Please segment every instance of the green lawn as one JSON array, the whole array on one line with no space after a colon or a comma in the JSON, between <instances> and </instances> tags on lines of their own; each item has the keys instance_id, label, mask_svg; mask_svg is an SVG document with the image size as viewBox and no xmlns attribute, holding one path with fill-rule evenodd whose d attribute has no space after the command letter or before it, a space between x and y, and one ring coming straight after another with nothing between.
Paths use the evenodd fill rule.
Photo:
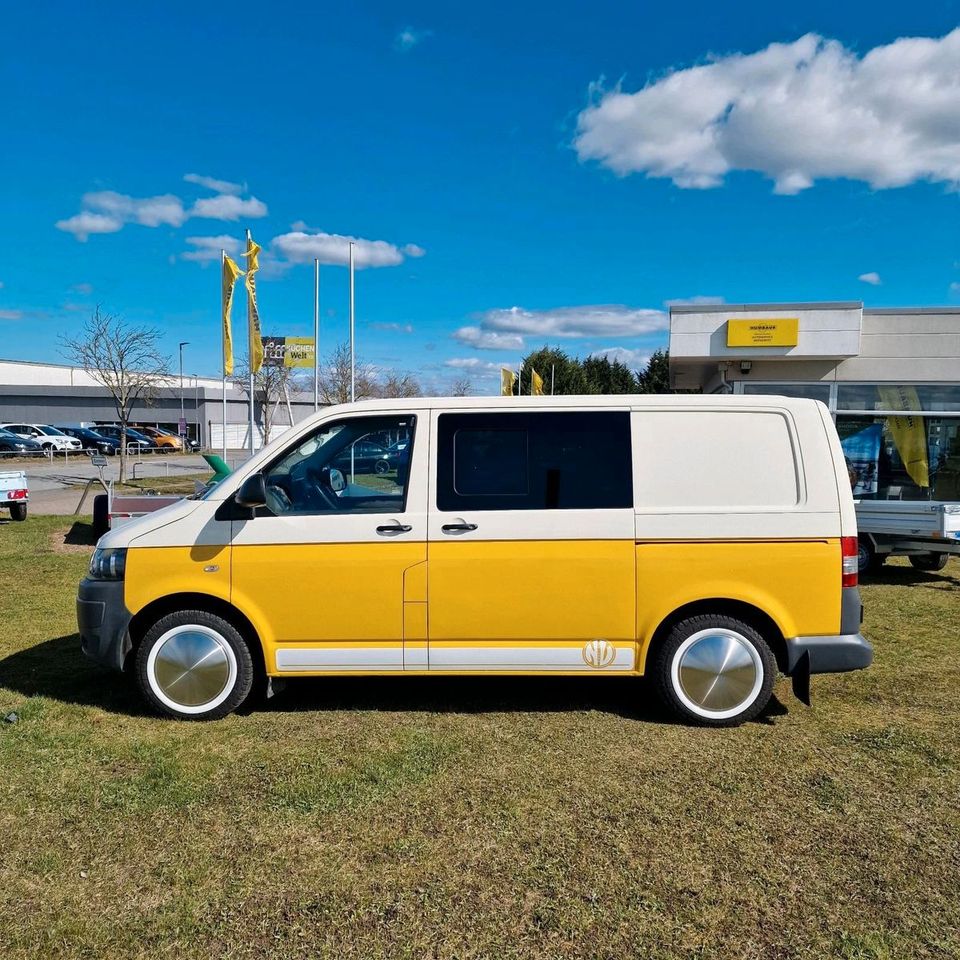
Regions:
<instances>
[{"instance_id":1,"label":"green lawn","mask_svg":"<svg viewBox=\"0 0 960 960\"><path fill-rule=\"evenodd\" d=\"M0 526L0 715L16 710L19 724L0 723L0 959L57 957L606 958L953 958L960 955L960 649L960 561L938 574L918 574L899 561L864 589L866 624L878 658L869 672L813 679L813 709L797 703L782 680L768 718L734 730L701 730L671 724L651 705L642 682L619 679L346 679L301 682L266 706L212 725L178 723L146 716L123 680L84 661L74 633L74 588L86 565L83 527L69 531L69 518L42 517Z\"/></svg>"}]
</instances>

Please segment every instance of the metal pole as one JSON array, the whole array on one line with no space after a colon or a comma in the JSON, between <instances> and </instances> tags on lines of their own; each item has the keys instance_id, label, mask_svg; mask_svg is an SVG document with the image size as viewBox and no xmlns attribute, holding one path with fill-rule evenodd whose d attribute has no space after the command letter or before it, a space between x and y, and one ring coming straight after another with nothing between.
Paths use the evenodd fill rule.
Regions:
<instances>
[{"instance_id":1,"label":"metal pole","mask_svg":"<svg viewBox=\"0 0 960 960\"><path fill-rule=\"evenodd\" d=\"M319 258L315 258L314 311L314 407L315 413L319 408L319 381L320 359L320 281Z\"/></svg>"},{"instance_id":2,"label":"metal pole","mask_svg":"<svg viewBox=\"0 0 960 960\"><path fill-rule=\"evenodd\" d=\"M254 373L252 367L252 337L251 310L251 296L249 288L247 288L248 320L248 352L249 382L249 439L251 456L255 453L254 436L255 421L254 416ZM247 249L249 249L252 238L249 228L246 232ZM248 257L246 265L249 275L250 261Z\"/></svg>"},{"instance_id":3,"label":"metal pole","mask_svg":"<svg viewBox=\"0 0 960 960\"><path fill-rule=\"evenodd\" d=\"M223 365L222 370L222 453L225 461L227 450L226 430L227 420L227 394L226 367L226 333L223 316L221 316L222 360ZM222 289L225 260L225 250L221 249L221 314L224 308Z\"/></svg>"},{"instance_id":4,"label":"metal pole","mask_svg":"<svg viewBox=\"0 0 960 960\"><path fill-rule=\"evenodd\" d=\"M354 243L350 241L349 246L349 332L350 354L350 396L351 402L355 402L355 299L354 276Z\"/></svg>"},{"instance_id":5,"label":"metal pole","mask_svg":"<svg viewBox=\"0 0 960 960\"><path fill-rule=\"evenodd\" d=\"M196 438L202 449L203 445L202 429L199 409L199 380L198 375L194 374L195 388L195 413L197 436Z\"/></svg>"},{"instance_id":6,"label":"metal pole","mask_svg":"<svg viewBox=\"0 0 960 960\"><path fill-rule=\"evenodd\" d=\"M185 419L184 408L184 396L183 373L183 348L185 345L189 345L189 342L179 342L179 368L180 390L180 419L181 421ZM179 424L178 426L178 433L179 431Z\"/></svg>"},{"instance_id":7,"label":"metal pole","mask_svg":"<svg viewBox=\"0 0 960 960\"><path fill-rule=\"evenodd\" d=\"M551 364L551 396L555 395L554 394L555 370L555 364Z\"/></svg>"}]
</instances>

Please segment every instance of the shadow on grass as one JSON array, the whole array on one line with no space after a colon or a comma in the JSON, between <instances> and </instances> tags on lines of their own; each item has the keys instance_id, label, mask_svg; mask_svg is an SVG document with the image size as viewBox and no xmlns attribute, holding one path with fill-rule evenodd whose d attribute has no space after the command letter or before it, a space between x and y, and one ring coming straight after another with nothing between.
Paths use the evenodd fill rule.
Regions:
<instances>
[{"instance_id":1,"label":"shadow on grass","mask_svg":"<svg viewBox=\"0 0 960 960\"><path fill-rule=\"evenodd\" d=\"M597 711L645 722L671 724L678 722L660 705L649 682L637 677L592 678L535 676L467 677L367 677L296 678L288 680L284 688L268 701L254 700L242 712L246 714L322 711L365 711L475 714L488 713L552 713ZM105 670L82 655L77 633L49 640L0 660L0 685L26 696L40 696L68 704L97 707L110 712L134 716L149 715L129 676ZM770 725L789 711L775 695L767 709L755 722Z\"/></svg>"},{"instance_id":2,"label":"shadow on grass","mask_svg":"<svg viewBox=\"0 0 960 960\"><path fill-rule=\"evenodd\" d=\"M74 546L95 546L97 539L94 535L92 523L85 521L75 521L64 537L63 543Z\"/></svg>"},{"instance_id":3,"label":"shadow on grass","mask_svg":"<svg viewBox=\"0 0 960 960\"><path fill-rule=\"evenodd\" d=\"M860 582L865 585L892 585L897 586L920 585L927 586L932 585L954 587L960 586L960 581L950 573L943 571L925 571L917 569L912 566L889 566L885 565L879 571L860 574Z\"/></svg>"}]
</instances>

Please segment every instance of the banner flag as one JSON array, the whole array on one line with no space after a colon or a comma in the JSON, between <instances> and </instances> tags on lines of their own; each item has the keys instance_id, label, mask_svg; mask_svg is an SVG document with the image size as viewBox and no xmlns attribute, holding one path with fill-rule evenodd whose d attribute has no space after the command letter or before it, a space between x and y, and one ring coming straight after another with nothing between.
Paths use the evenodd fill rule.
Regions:
<instances>
[{"instance_id":1,"label":"banner flag","mask_svg":"<svg viewBox=\"0 0 960 960\"><path fill-rule=\"evenodd\" d=\"M541 396L544 394L543 387L543 379L531 366L531 395Z\"/></svg>"},{"instance_id":2,"label":"banner flag","mask_svg":"<svg viewBox=\"0 0 960 960\"><path fill-rule=\"evenodd\" d=\"M924 418L916 415L888 416L887 422L899 454L908 474L918 486L927 489L930 485L928 451ZM921 404L915 387L893 385L895 386L878 386L881 403L888 409L899 411L920 410Z\"/></svg>"},{"instance_id":3,"label":"banner flag","mask_svg":"<svg viewBox=\"0 0 960 960\"><path fill-rule=\"evenodd\" d=\"M224 255L222 270L222 314L223 336L223 366L224 376L229 377L233 374L234 364L231 319L232 304L236 280L244 273L229 256Z\"/></svg>"},{"instance_id":4,"label":"banner flag","mask_svg":"<svg viewBox=\"0 0 960 960\"><path fill-rule=\"evenodd\" d=\"M255 275L259 268L258 257L261 247L253 241L248 233L246 251L244 255L247 259L247 269L245 283L247 294L250 372L255 374L260 370L263 360L263 349L260 319L257 306L256 295Z\"/></svg>"},{"instance_id":5,"label":"banner flag","mask_svg":"<svg viewBox=\"0 0 960 960\"><path fill-rule=\"evenodd\" d=\"M501 371L501 396L512 396L514 387L516 382L516 374L508 368L502 366Z\"/></svg>"}]
</instances>

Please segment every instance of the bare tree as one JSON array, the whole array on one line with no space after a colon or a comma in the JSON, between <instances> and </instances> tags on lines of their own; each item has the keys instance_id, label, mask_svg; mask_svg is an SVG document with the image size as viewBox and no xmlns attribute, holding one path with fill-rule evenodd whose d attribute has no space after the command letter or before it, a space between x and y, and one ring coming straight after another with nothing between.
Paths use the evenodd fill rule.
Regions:
<instances>
[{"instance_id":1,"label":"bare tree","mask_svg":"<svg viewBox=\"0 0 960 960\"><path fill-rule=\"evenodd\" d=\"M451 395L455 397L463 397L471 395L473 387L472 381L468 377L463 377L456 380L453 384L451 390Z\"/></svg>"},{"instance_id":2,"label":"bare tree","mask_svg":"<svg viewBox=\"0 0 960 960\"><path fill-rule=\"evenodd\" d=\"M408 398L422 396L422 389L418 380L410 374L399 374L395 372L388 372L382 381L377 384L377 396L384 398Z\"/></svg>"},{"instance_id":3,"label":"bare tree","mask_svg":"<svg viewBox=\"0 0 960 960\"><path fill-rule=\"evenodd\" d=\"M283 365L276 365L264 363L254 375L254 406L260 405L260 420L264 446L269 443L278 408L287 395L288 388L294 383L292 369ZM249 365L246 361L238 364L234 380L237 387L249 396L250 382Z\"/></svg>"},{"instance_id":4,"label":"bare tree","mask_svg":"<svg viewBox=\"0 0 960 960\"><path fill-rule=\"evenodd\" d=\"M139 402L150 404L169 375L169 361L160 348L160 333L156 328L132 325L119 316L102 312L99 305L75 337L64 335L60 337L62 352L71 362L81 367L94 379L109 391L115 405L124 441L120 448L120 483L126 480L127 452L125 434L133 407Z\"/></svg>"},{"instance_id":5,"label":"bare tree","mask_svg":"<svg viewBox=\"0 0 960 960\"><path fill-rule=\"evenodd\" d=\"M351 402L351 377L349 344L340 344L321 366L319 380L320 396L324 404L338 404ZM355 399L360 400L378 396L378 388L375 372L372 366L357 358L355 362Z\"/></svg>"}]
</instances>

